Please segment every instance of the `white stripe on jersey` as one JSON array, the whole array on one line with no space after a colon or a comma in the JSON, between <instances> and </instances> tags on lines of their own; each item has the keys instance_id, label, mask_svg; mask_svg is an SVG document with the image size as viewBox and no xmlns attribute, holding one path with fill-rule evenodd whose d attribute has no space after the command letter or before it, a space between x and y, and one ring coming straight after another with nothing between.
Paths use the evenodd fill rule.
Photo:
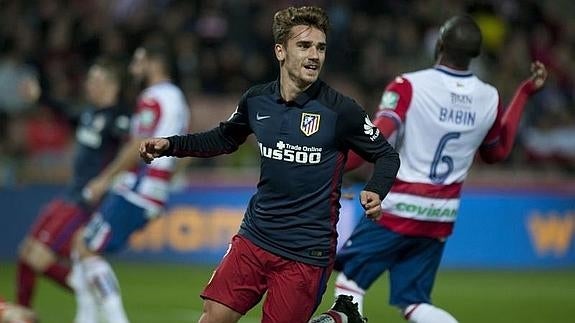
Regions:
<instances>
[{"instance_id":1,"label":"white stripe on jersey","mask_svg":"<svg viewBox=\"0 0 575 323\"><path fill-rule=\"evenodd\" d=\"M410 194L406 194L394 192L390 192L382 202L382 211L388 213L401 217L424 221L437 222L455 222L458 212L460 202L459 198L443 199L424 197Z\"/></svg>"}]
</instances>

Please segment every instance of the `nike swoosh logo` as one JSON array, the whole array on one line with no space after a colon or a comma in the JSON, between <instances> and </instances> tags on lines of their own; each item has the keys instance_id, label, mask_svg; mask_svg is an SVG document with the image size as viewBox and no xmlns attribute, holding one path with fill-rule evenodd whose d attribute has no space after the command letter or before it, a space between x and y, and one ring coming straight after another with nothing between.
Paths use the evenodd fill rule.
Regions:
<instances>
[{"instance_id":1,"label":"nike swoosh logo","mask_svg":"<svg viewBox=\"0 0 575 323\"><path fill-rule=\"evenodd\" d=\"M256 118L258 121L270 118L272 116L266 115L259 115L259 113L256 113Z\"/></svg>"}]
</instances>

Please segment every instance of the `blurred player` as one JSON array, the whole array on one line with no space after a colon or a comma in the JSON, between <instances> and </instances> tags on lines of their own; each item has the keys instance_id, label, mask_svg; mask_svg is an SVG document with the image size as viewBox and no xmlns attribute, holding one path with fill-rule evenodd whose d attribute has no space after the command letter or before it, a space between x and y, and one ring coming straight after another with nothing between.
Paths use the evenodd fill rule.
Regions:
<instances>
[{"instance_id":1,"label":"blurred player","mask_svg":"<svg viewBox=\"0 0 575 323\"><path fill-rule=\"evenodd\" d=\"M450 19L441 27L436 47L436 65L432 68L400 76L388 85L383 95L375 123L383 134L396 145L402 161L395 183L382 205L382 215L377 222L362 219L336 258L335 269L341 272L336 279L336 294L351 294L362 308L364 293L383 272L389 271L390 287L390 304L400 308L407 321L421 323L456 323L455 318L445 311L432 305L430 296L447 237L451 234L458 212L461 189L477 150L484 161L492 163L505 159L511 151L523 108L528 98L543 86L547 75L545 67L537 62L531 66L532 76L519 86L509 106L504 110L496 89L478 79L468 69L471 59L479 55L482 36L477 25L470 16L457 16ZM359 156L350 156L348 168L353 168L361 163Z\"/></svg>"},{"instance_id":2,"label":"blurred player","mask_svg":"<svg viewBox=\"0 0 575 323\"><path fill-rule=\"evenodd\" d=\"M347 153L351 149L375 164L373 178L361 193L361 201L368 216L379 215L381 201L393 183L399 164L398 155L379 133L362 108L351 99L339 93L320 80L319 76L326 54L326 35L329 25L327 16L322 9L315 7L291 7L277 12L273 18L274 49L280 70L278 80L250 88L243 96L231 117L212 130L203 133L144 140L140 147L140 154L145 161L155 163L160 156L179 156L209 157L234 152L252 133L257 138L261 157L261 173L257 191L250 201L238 234L233 237L230 247L201 295L204 301L201 323L216 323L236 322L265 296L262 322L307 322L320 302L330 275L335 254L337 236L336 227L339 213L342 175Z\"/></svg>"},{"instance_id":3,"label":"blurred player","mask_svg":"<svg viewBox=\"0 0 575 323\"><path fill-rule=\"evenodd\" d=\"M88 181L95 177L112 159L117 152L122 142L127 136L129 125L129 118L120 107L118 102L121 85L121 68L109 60L99 60L89 69L85 83L85 92L86 98L91 107L80 116L75 139L75 154L73 162L72 180L63 196L56 198L45 206L28 234L24 239L19 250L19 260L17 270L17 304L30 307L35 290L37 274L42 274L65 288L70 289L67 279L70 269L69 258L72 238L77 229L88 221L92 207L82 193Z\"/></svg>"},{"instance_id":4,"label":"blurred player","mask_svg":"<svg viewBox=\"0 0 575 323\"><path fill-rule=\"evenodd\" d=\"M87 226L82 230L75 241L74 250L78 255L74 259L72 280L77 302L76 323L97 323L99 309L107 322L114 323L128 322L121 300L117 279L111 267L101 254L116 251L123 247L132 233L142 228L151 220L159 216L162 212L168 197L170 180L175 166L176 158L161 158L148 165L141 162L137 154L139 143L142 137L155 136L169 136L186 133L188 127L189 113L185 97L181 90L171 81L171 52L165 44L151 43L136 49L129 70L135 79L143 81L147 87L140 95L130 129L131 137L111 164L87 186L93 202L99 200L116 177L121 174L118 182L105 198ZM95 297L98 307L92 306Z\"/></svg>"},{"instance_id":5,"label":"blurred player","mask_svg":"<svg viewBox=\"0 0 575 323\"><path fill-rule=\"evenodd\" d=\"M38 322L35 313L31 310L23 306L6 301L0 298L0 323L34 323Z\"/></svg>"}]
</instances>

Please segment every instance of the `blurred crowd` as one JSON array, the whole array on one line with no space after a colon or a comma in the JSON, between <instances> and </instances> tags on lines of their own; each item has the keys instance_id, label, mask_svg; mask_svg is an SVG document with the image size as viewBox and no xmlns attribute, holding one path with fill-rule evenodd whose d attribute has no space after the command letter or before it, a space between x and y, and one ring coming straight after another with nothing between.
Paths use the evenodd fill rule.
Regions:
<instances>
[{"instance_id":1,"label":"blurred crowd","mask_svg":"<svg viewBox=\"0 0 575 323\"><path fill-rule=\"evenodd\" d=\"M324 7L329 12L332 28L328 37L328 54L323 76L334 87L353 97L371 113L377 106L384 86L398 74L432 66L434 46L439 24L454 14L469 13L477 19L484 36L484 47L481 57L472 65L475 73L498 88L503 102L507 103L521 80L529 75L529 62L539 60L548 66L550 77L548 86L528 104L515 151L505 165L509 167L546 168L573 175L575 169L575 4L570 0L537 1L533 0L408 0L398 1L342 0L326 1L207 0L0 0L0 187L29 181L66 180L77 116L85 107L82 84L89 66L97 58L103 56L128 64L134 49L143 41L157 38L170 43L173 48L177 81L187 95L192 111L192 131L209 128L232 112L239 97L251 84L274 80L278 68L273 53L271 26L273 14L277 9L292 5L314 4ZM255 153L235 154L233 158L217 158L199 166L254 166L257 162ZM124 99L129 107L139 90L127 80Z\"/></svg>"}]
</instances>

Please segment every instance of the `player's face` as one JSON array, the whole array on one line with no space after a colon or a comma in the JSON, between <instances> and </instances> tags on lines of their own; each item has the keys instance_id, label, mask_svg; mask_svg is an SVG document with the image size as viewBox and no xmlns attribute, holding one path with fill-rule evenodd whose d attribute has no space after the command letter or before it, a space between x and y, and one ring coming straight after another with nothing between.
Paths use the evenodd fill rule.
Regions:
<instances>
[{"instance_id":1,"label":"player's face","mask_svg":"<svg viewBox=\"0 0 575 323\"><path fill-rule=\"evenodd\" d=\"M290 80L294 81L299 87L304 87L316 81L318 78L325 59L326 51L326 37L325 33L318 29L313 27L302 25L292 27L290 36L284 49L282 45L276 45L282 47L277 57L282 63L282 73L287 73ZM279 49L276 48L276 55Z\"/></svg>"},{"instance_id":2,"label":"player's face","mask_svg":"<svg viewBox=\"0 0 575 323\"><path fill-rule=\"evenodd\" d=\"M90 68L88 72L87 77L85 83L86 97L89 102L97 106L101 106L105 103L103 101L109 96L108 92L112 90L111 88L112 84L105 70L97 65Z\"/></svg>"}]
</instances>

